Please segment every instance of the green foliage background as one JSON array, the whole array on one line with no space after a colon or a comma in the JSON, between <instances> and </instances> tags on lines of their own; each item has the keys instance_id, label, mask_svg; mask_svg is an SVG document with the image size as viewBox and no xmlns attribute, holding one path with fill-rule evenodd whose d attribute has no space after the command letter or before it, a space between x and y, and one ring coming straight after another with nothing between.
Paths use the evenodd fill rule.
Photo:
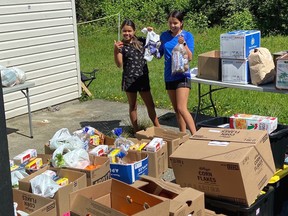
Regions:
<instances>
[{"instance_id":1,"label":"green foliage background","mask_svg":"<svg viewBox=\"0 0 288 216\"><path fill-rule=\"evenodd\" d=\"M128 16L136 22L137 31L137 35L141 35L140 30L148 25L153 26L156 32L160 33L168 28L166 19L169 10L178 7L186 11L186 15L184 23L184 28L193 33L195 40L195 52L190 67L197 67L198 59L198 55L205 52L213 50L219 50L220 46L220 34L224 33L230 30L241 29L257 29L257 23L248 6L248 0L241 0L243 6L247 5L246 9L241 8L239 1L205 1L205 6L201 5L199 1L189 1L187 0L175 1L166 0L165 2L160 0L150 1L140 1L136 2L127 0L119 1L116 0L112 1L104 0L100 1L92 0L82 0L77 2L78 28L78 37L80 56L80 66L82 71L90 71L94 68L99 68L96 81L89 87L95 98L123 102L127 102L126 94L121 91L121 80L122 70L116 67L114 63L113 50L113 45L118 36L117 22L118 16L109 16L121 12L121 19ZM219 116L229 116L236 113L248 113L262 115L277 116L281 124L288 124L288 115L287 96L282 94L264 93L234 89L226 89L214 93L213 96ZM150 74L151 88L155 103L158 108L172 109L170 102L164 87L163 70L163 59L154 59L148 63ZM269 49L271 53L284 50L288 50L288 37L285 35L287 30L284 24L278 26L282 26L282 30L274 28L270 33L265 27L266 34L261 34L261 46ZM193 83L188 105L190 112L195 112L198 104L197 89L197 85ZM106 16L110 18L86 24L80 24L80 23ZM213 115L213 110L206 110L204 114ZM220 19L220 15L216 11L227 15ZM204 100L203 105L208 104L208 98ZM203 90L207 90L208 86L202 85ZM194 2L193 10L188 10ZM143 104L140 98L138 103ZM215 17L212 19L213 12ZM85 8L79 9L80 6ZM94 6L97 2L98 6ZM199 3L198 7L195 3ZM283 17L283 20L288 18ZM279 3L284 2L280 0Z\"/></svg>"}]
</instances>

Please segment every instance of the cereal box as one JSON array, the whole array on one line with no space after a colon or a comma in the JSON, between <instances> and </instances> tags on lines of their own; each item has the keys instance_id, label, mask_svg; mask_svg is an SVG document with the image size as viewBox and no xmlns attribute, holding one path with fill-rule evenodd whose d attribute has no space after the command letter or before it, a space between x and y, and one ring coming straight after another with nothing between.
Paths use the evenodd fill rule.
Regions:
<instances>
[{"instance_id":1,"label":"cereal box","mask_svg":"<svg viewBox=\"0 0 288 216\"><path fill-rule=\"evenodd\" d=\"M267 131L269 134L275 130L277 129L278 120L277 117L261 116L257 115L245 114L234 114L234 115L230 117L230 128L237 129L259 130L267 130Z\"/></svg>"}]
</instances>

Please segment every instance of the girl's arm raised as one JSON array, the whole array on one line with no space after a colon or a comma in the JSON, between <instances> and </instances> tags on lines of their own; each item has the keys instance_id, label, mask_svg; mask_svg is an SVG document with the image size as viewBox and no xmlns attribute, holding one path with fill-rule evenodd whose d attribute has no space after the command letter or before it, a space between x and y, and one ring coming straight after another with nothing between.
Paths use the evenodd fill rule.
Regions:
<instances>
[{"instance_id":1,"label":"girl's arm raised","mask_svg":"<svg viewBox=\"0 0 288 216\"><path fill-rule=\"evenodd\" d=\"M121 49L123 46L123 42L119 41L118 42L114 41L114 59L116 66L120 68L120 66L121 68L123 63Z\"/></svg>"}]
</instances>

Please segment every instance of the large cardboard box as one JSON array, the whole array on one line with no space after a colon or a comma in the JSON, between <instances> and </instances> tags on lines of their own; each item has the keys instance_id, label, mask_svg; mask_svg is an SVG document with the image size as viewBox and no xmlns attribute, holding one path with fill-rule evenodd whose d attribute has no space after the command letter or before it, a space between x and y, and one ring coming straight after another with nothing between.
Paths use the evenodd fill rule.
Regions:
<instances>
[{"instance_id":1,"label":"large cardboard box","mask_svg":"<svg viewBox=\"0 0 288 216\"><path fill-rule=\"evenodd\" d=\"M235 83L243 84L247 84L251 82L249 66L249 63L247 59L246 60L232 59L223 59L221 60L222 72L222 82Z\"/></svg>"},{"instance_id":2,"label":"large cardboard box","mask_svg":"<svg viewBox=\"0 0 288 216\"><path fill-rule=\"evenodd\" d=\"M203 216L205 215L205 210L204 193L192 188L182 188L177 184L170 182L165 182L165 181L148 176L141 176L141 178L131 185L164 200L170 200L170 206L169 208L170 216L192 215Z\"/></svg>"},{"instance_id":3,"label":"large cardboard box","mask_svg":"<svg viewBox=\"0 0 288 216\"><path fill-rule=\"evenodd\" d=\"M122 181L128 184L132 184L134 181L139 179L141 175L147 175L148 173L148 156L147 154L143 152L139 152L129 151L127 155L124 157L122 159L124 163L110 163L110 167L111 177L112 178Z\"/></svg>"},{"instance_id":4,"label":"large cardboard box","mask_svg":"<svg viewBox=\"0 0 288 216\"><path fill-rule=\"evenodd\" d=\"M153 139L154 137L158 137L163 138L163 140L167 142L168 148L168 157L184 142L189 139L189 135L187 133L183 132L177 132L173 130L161 128L159 127L150 127L145 130L141 130L135 133L136 138L141 139ZM169 160L168 163L168 167L171 167L171 164Z\"/></svg>"},{"instance_id":5,"label":"large cardboard box","mask_svg":"<svg viewBox=\"0 0 288 216\"><path fill-rule=\"evenodd\" d=\"M163 143L164 143L162 147L158 150L155 152L143 151L141 152L145 152L148 156L148 175L156 178L160 178L168 169L168 153L167 142L164 141ZM135 144L144 142L148 143L152 140L148 139L143 139L139 140L135 138L129 138L129 140L133 141ZM133 151L135 152L137 150L130 150L128 151Z\"/></svg>"},{"instance_id":6,"label":"large cardboard box","mask_svg":"<svg viewBox=\"0 0 288 216\"><path fill-rule=\"evenodd\" d=\"M286 54L276 59L276 79L275 84L276 82L276 88L279 89L283 89L287 90L288 88L288 75L287 77L288 71L288 54Z\"/></svg>"},{"instance_id":7,"label":"large cardboard box","mask_svg":"<svg viewBox=\"0 0 288 216\"><path fill-rule=\"evenodd\" d=\"M24 178L20 180L19 181L19 189L25 191L32 192L32 190L30 180L38 175L42 174L43 172L47 170L47 169L56 171L58 176L61 178L64 177L68 178L69 182L69 184L65 186L59 188L59 189L55 194L53 198L56 202L57 211L57 215L61 215L61 216L69 213L70 209L69 208L69 194L72 192L85 187L87 186L86 174L85 173L77 172L72 170L64 169L55 169L47 167L45 167Z\"/></svg>"},{"instance_id":8,"label":"large cardboard box","mask_svg":"<svg viewBox=\"0 0 288 216\"><path fill-rule=\"evenodd\" d=\"M81 215L100 216L98 215L107 216L150 216L154 215L161 216L169 216L169 201L165 201L122 182L114 179L111 179L104 182L94 185L88 187L77 191L70 194L70 206L72 215Z\"/></svg>"},{"instance_id":9,"label":"large cardboard box","mask_svg":"<svg viewBox=\"0 0 288 216\"><path fill-rule=\"evenodd\" d=\"M214 80L218 81L222 79L221 66L220 51L216 50L215 50L200 54L198 57L198 72L197 77L210 80Z\"/></svg>"},{"instance_id":10,"label":"large cardboard box","mask_svg":"<svg viewBox=\"0 0 288 216\"><path fill-rule=\"evenodd\" d=\"M254 50L256 48L260 47L260 42L261 38L260 31L256 30L236 30L238 31L233 31L226 33L220 35L220 57L222 58L235 59L245 59L249 57L250 51Z\"/></svg>"},{"instance_id":11,"label":"large cardboard box","mask_svg":"<svg viewBox=\"0 0 288 216\"><path fill-rule=\"evenodd\" d=\"M173 169L177 183L184 187L191 187L204 192L208 196L249 206L254 202L261 191L267 184L276 171L267 131L238 129L207 128L202 127L194 134L192 138L181 145L170 157Z\"/></svg>"},{"instance_id":12,"label":"large cardboard box","mask_svg":"<svg viewBox=\"0 0 288 216\"><path fill-rule=\"evenodd\" d=\"M78 171L86 174L87 180L87 186L93 185L106 180L110 179L110 161L108 157L102 157L94 156L90 155L90 160L91 164L96 165L101 165L98 167L90 170L86 169L80 169L68 167L65 168L68 169Z\"/></svg>"},{"instance_id":13,"label":"large cardboard box","mask_svg":"<svg viewBox=\"0 0 288 216\"><path fill-rule=\"evenodd\" d=\"M40 216L38 215L45 216L55 216L56 214L56 207L55 200L42 197L28 192L16 189L13 189L13 201L17 203L17 210L20 210L25 212L29 214L29 216Z\"/></svg>"}]
</instances>

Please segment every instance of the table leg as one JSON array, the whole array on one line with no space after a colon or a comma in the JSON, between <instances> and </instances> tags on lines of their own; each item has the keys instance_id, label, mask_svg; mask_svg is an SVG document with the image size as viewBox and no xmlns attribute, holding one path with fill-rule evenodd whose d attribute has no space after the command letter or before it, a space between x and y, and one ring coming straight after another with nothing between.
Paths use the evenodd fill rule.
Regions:
<instances>
[{"instance_id":1,"label":"table leg","mask_svg":"<svg viewBox=\"0 0 288 216\"><path fill-rule=\"evenodd\" d=\"M198 104L194 119L194 122L197 123L197 118L200 111L201 101L201 85L202 84L198 83Z\"/></svg>"},{"instance_id":2,"label":"table leg","mask_svg":"<svg viewBox=\"0 0 288 216\"><path fill-rule=\"evenodd\" d=\"M30 138L33 138L32 122L31 110L30 103L29 88L26 88L26 95L25 93L22 89L21 92L23 93L27 100L28 112L29 120L30 134Z\"/></svg>"},{"instance_id":3,"label":"table leg","mask_svg":"<svg viewBox=\"0 0 288 216\"><path fill-rule=\"evenodd\" d=\"M211 85L209 85L209 97L211 105L214 111L214 115L215 117L219 116L217 115L217 111L214 103L212 98L212 94L213 90Z\"/></svg>"}]
</instances>

